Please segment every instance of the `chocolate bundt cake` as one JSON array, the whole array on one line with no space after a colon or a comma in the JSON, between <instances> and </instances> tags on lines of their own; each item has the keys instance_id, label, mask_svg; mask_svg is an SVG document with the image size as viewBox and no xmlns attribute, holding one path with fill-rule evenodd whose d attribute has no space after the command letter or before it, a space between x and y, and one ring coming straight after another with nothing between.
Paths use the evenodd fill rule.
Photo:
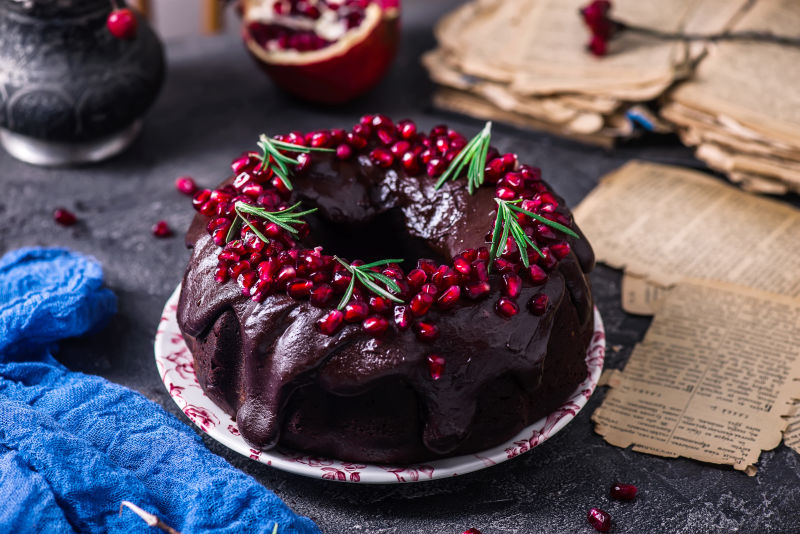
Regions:
<instances>
[{"instance_id":1,"label":"chocolate bundt cake","mask_svg":"<svg viewBox=\"0 0 800 534\"><path fill-rule=\"evenodd\" d=\"M261 153L246 153L232 162L233 175L215 189L198 191L193 202L198 212L186 237L193 252L183 280L177 320L194 358L199 383L210 398L235 418L243 438L257 449L279 447L353 462L408 463L480 451L501 443L562 404L586 376L585 354L593 333L593 307L588 275L594 264L593 252L561 199L542 181L539 169L518 163L515 154L501 154L489 146L489 126L471 141L442 125L422 134L411 121L393 122L385 116L366 116L349 132L337 129L260 138Z\"/></svg>"}]
</instances>

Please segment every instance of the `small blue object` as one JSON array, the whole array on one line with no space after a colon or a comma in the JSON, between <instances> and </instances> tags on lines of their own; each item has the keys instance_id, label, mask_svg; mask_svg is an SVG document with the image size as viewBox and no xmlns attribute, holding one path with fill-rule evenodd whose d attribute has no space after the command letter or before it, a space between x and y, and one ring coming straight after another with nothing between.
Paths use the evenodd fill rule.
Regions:
<instances>
[{"instance_id":1,"label":"small blue object","mask_svg":"<svg viewBox=\"0 0 800 534\"><path fill-rule=\"evenodd\" d=\"M50 356L59 340L79 336L103 327L116 310L116 297L102 286L102 269L95 260L64 249L21 249L0 257L0 503L0 532L154 532L127 508L120 516L120 502L130 501L185 534L197 532L260 532L271 534L277 524L279 534L307 534L320 532L309 519L295 515L277 496L206 449L196 432L138 393L96 377L68 371Z\"/></svg>"}]
</instances>

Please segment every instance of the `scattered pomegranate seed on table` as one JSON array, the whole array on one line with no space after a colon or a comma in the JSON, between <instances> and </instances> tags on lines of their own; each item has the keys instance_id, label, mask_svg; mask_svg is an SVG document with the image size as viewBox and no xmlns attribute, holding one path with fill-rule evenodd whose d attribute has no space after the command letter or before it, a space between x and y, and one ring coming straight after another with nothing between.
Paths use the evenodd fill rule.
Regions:
<instances>
[{"instance_id":1,"label":"scattered pomegranate seed on table","mask_svg":"<svg viewBox=\"0 0 800 534\"><path fill-rule=\"evenodd\" d=\"M639 490L635 485L616 482L610 487L610 497L617 500L622 500L629 501L635 499Z\"/></svg>"},{"instance_id":2,"label":"scattered pomegranate seed on table","mask_svg":"<svg viewBox=\"0 0 800 534\"><path fill-rule=\"evenodd\" d=\"M587 514L587 520L598 532L609 532L611 525L611 516L606 512L598 508L591 508Z\"/></svg>"},{"instance_id":3,"label":"scattered pomegranate seed on table","mask_svg":"<svg viewBox=\"0 0 800 534\"><path fill-rule=\"evenodd\" d=\"M118 39L129 40L135 38L137 33L138 23L135 15L131 9L126 8L112 10L107 19L106 24L108 29L112 35Z\"/></svg>"},{"instance_id":4,"label":"scattered pomegranate seed on table","mask_svg":"<svg viewBox=\"0 0 800 534\"><path fill-rule=\"evenodd\" d=\"M165 220L158 221L153 227L152 230L153 235L160 238L164 238L172 236L172 231Z\"/></svg>"},{"instance_id":5,"label":"scattered pomegranate seed on table","mask_svg":"<svg viewBox=\"0 0 800 534\"><path fill-rule=\"evenodd\" d=\"M197 192L198 188L195 182L191 177L187 176L182 176L176 179L175 184L176 189L181 193L189 196L193 196Z\"/></svg>"},{"instance_id":6,"label":"scattered pomegranate seed on table","mask_svg":"<svg viewBox=\"0 0 800 534\"><path fill-rule=\"evenodd\" d=\"M53 219L59 224L63 226L71 226L77 223L77 217L71 212L63 208L59 208L53 211Z\"/></svg>"}]
</instances>

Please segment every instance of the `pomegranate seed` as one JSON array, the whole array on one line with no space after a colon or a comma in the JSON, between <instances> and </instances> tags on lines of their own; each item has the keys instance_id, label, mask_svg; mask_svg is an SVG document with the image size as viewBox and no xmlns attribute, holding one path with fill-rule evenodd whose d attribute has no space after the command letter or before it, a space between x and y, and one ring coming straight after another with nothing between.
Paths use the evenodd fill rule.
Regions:
<instances>
[{"instance_id":1,"label":"pomegranate seed","mask_svg":"<svg viewBox=\"0 0 800 534\"><path fill-rule=\"evenodd\" d=\"M541 181L542 178L541 169L537 167L533 167L528 165L520 165L519 171L522 175L524 179L531 181Z\"/></svg>"},{"instance_id":2,"label":"pomegranate seed","mask_svg":"<svg viewBox=\"0 0 800 534\"><path fill-rule=\"evenodd\" d=\"M290 265L284 265L280 270L275 278L276 281L279 287L285 287L291 281L296 278L297 273L295 268Z\"/></svg>"},{"instance_id":3,"label":"pomegranate seed","mask_svg":"<svg viewBox=\"0 0 800 534\"><path fill-rule=\"evenodd\" d=\"M488 273L487 264L479 260L477 260L472 263L472 275L474 279L484 282L488 281Z\"/></svg>"},{"instance_id":4,"label":"pomegranate seed","mask_svg":"<svg viewBox=\"0 0 800 534\"><path fill-rule=\"evenodd\" d=\"M138 22L132 10L127 8L115 9L107 16L106 24L108 29L113 36L118 39L130 40L135 38L137 33Z\"/></svg>"},{"instance_id":5,"label":"pomegranate seed","mask_svg":"<svg viewBox=\"0 0 800 534\"><path fill-rule=\"evenodd\" d=\"M398 141L391 146L390 150L395 157L400 157L409 151L411 147L410 143L406 141Z\"/></svg>"},{"instance_id":6,"label":"pomegranate seed","mask_svg":"<svg viewBox=\"0 0 800 534\"><path fill-rule=\"evenodd\" d=\"M348 133L346 136L347 143L355 149L360 149L364 148L367 144L367 139L354 133Z\"/></svg>"},{"instance_id":7,"label":"pomegranate seed","mask_svg":"<svg viewBox=\"0 0 800 534\"><path fill-rule=\"evenodd\" d=\"M406 279L410 287L415 290L419 289L427 280L427 276L426 272L421 269L416 268L410 271L406 277Z\"/></svg>"},{"instance_id":8,"label":"pomegranate seed","mask_svg":"<svg viewBox=\"0 0 800 534\"><path fill-rule=\"evenodd\" d=\"M265 280L273 280L273 276L277 269L277 264L273 260L269 259L258 264L257 270L259 274L260 279Z\"/></svg>"},{"instance_id":9,"label":"pomegranate seed","mask_svg":"<svg viewBox=\"0 0 800 534\"><path fill-rule=\"evenodd\" d=\"M551 270L558 264L558 260L555 256L551 251L549 247L545 247L541 249L542 255L540 256L542 263L547 270Z\"/></svg>"},{"instance_id":10,"label":"pomegranate seed","mask_svg":"<svg viewBox=\"0 0 800 534\"><path fill-rule=\"evenodd\" d=\"M501 186L496 188L496 196L503 200L514 200L517 195L513 190L506 187Z\"/></svg>"},{"instance_id":11,"label":"pomegranate seed","mask_svg":"<svg viewBox=\"0 0 800 534\"><path fill-rule=\"evenodd\" d=\"M400 330L406 330L410 325L411 318L411 313L409 309L405 306L396 306L394 310L394 317L395 323Z\"/></svg>"},{"instance_id":12,"label":"pomegranate seed","mask_svg":"<svg viewBox=\"0 0 800 534\"><path fill-rule=\"evenodd\" d=\"M407 173L412 176L417 175L420 171L420 166L418 162L418 154L412 151L403 154L401 158L401 162L403 166Z\"/></svg>"},{"instance_id":13,"label":"pomegranate seed","mask_svg":"<svg viewBox=\"0 0 800 534\"><path fill-rule=\"evenodd\" d=\"M381 129L388 131L395 131L395 126L391 119L384 115L378 114L373 117L371 121L371 125L376 128Z\"/></svg>"},{"instance_id":14,"label":"pomegranate seed","mask_svg":"<svg viewBox=\"0 0 800 534\"><path fill-rule=\"evenodd\" d=\"M587 520L598 532L609 532L611 525L611 516L606 512L598 508L591 508L587 514Z\"/></svg>"},{"instance_id":15,"label":"pomegranate seed","mask_svg":"<svg viewBox=\"0 0 800 534\"><path fill-rule=\"evenodd\" d=\"M616 482L610 487L610 495L613 499L629 501L635 499L639 490L635 485Z\"/></svg>"},{"instance_id":16,"label":"pomegranate seed","mask_svg":"<svg viewBox=\"0 0 800 534\"><path fill-rule=\"evenodd\" d=\"M310 297L310 302L315 305L321 307L326 305L330 300L333 294L333 291L330 285L323 283L311 290Z\"/></svg>"},{"instance_id":17,"label":"pomegranate seed","mask_svg":"<svg viewBox=\"0 0 800 534\"><path fill-rule=\"evenodd\" d=\"M319 131L311 134L309 140L309 146L317 148L322 148L326 147L329 143L331 139L330 134L324 131Z\"/></svg>"},{"instance_id":18,"label":"pomegranate seed","mask_svg":"<svg viewBox=\"0 0 800 534\"><path fill-rule=\"evenodd\" d=\"M446 125L440 124L433 127L430 132L430 137L432 138L440 136L446 136L448 129Z\"/></svg>"},{"instance_id":19,"label":"pomegranate seed","mask_svg":"<svg viewBox=\"0 0 800 534\"><path fill-rule=\"evenodd\" d=\"M371 310L375 313L384 313L388 311L391 307L391 301L383 297L374 296L369 298L369 306Z\"/></svg>"},{"instance_id":20,"label":"pomegranate seed","mask_svg":"<svg viewBox=\"0 0 800 534\"><path fill-rule=\"evenodd\" d=\"M414 296L409 304L409 308L414 315L418 317L424 316L430 309L434 301L434 296L425 292L420 292Z\"/></svg>"},{"instance_id":21,"label":"pomegranate seed","mask_svg":"<svg viewBox=\"0 0 800 534\"><path fill-rule=\"evenodd\" d=\"M426 149L421 152L420 151L419 157L420 161L425 165L428 165L432 159L434 155L433 151L430 150L430 149Z\"/></svg>"},{"instance_id":22,"label":"pomegranate seed","mask_svg":"<svg viewBox=\"0 0 800 534\"><path fill-rule=\"evenodd\" d=\"M505 317L511 317L515 315L519 312L519 307L514 301L507 297L501 297L498 301L496 305L496 311L501 315Z\"/></svg>"},{"instance_id":23,"label":"pomegranate seed","mask_svg":"<svg viewBox=\"0 0 800 534\"><path fill-rule=\"evenodd\" d=\"M299 153L295 158L298 163L295 166L295 171L298 173L302 173L306 171L310 168L311 164L311 156L306 153Z\"/></svg>"},{"instance_id":24,"label":"pomegranate seed","mask_svg":"<svg viewBox=\"0 0 800 534\"><path fill-rule=\"evenodd\" d=\"M241 273L237 278L237 281L241 289L242 294L246 296L251 296L251 290L255 284L259 281L257 273L253 271Z\"/></svg>"},{"instance_id":25,"label":"pomegranate seed","mask_svg":"<svg viewBox=\"0 0 800 534\"><path fill-rule=\"evenodd\" d=\"M421 292L428 294L434 297L438 294L439 291L437 286L436 285L432 283L427 283L429 284L424 284L420 289Z\"/></svg>"},{"instance_id":26,"label":"pomegranate seed","mask_svg":"<svg viewBox=\"0 0 800 534\"><path fill-rule=\"evenodd\" d=\"M430 375L433 380L439 380L443 374L445 367L445 359L441 356L434 354L432 354L427 357L428 369Z\"/></svg>"},{"instance_id":27,"label":"pomegranate seed","mask_svg":"<svg viewBox=\"0 0 800 534\"><path fill-rule=\"evenodd\" d=\"M467 249L461 252L461 256L469 262L474 262L477 258L477 250L475 249Z\"/></svg>"},{"instance_id":28,"label":"pomegranate seed","mask_svg":"<svg viewBox=\"0 0 800 534\"><path fill-rule=\"evenodd\" d=\"M228 271L231 278L237 278L241 275L248 271L251 267L248 262L244 261L240 261L230 266Z\"/></svg>"},{"instance_id":29,"label":"pomegranate seed","mask_svg":"<svg viewBox=\"0 0 800 534\"><path fill-rule=\"evenodd\" d=\"M432 275L436 271L437 267L436 263L432 260L423 258L418 260L417 268L422 270L429 275Z\"/></svg>"},{"instance_id":30,"label":"pomegranate seed","mask_svg":"<svg viewBox=\"0 0 800 534\"><path fill-rule=\"evenodd\" d=\"M77 223L77 217L71 212L63 208L59 208L53 211L53 219L59 224L63 226L71 226Z\"/></svg>"},{"instance_id":31,"label":"pomegranate seed","mask_svg":"<svg viewBox=\"0 0 800 534\"><path fill-rule=\"evenodd\" d=\"M351 323L360 322L366 318L369 312L369 307L366 303L359 301L352 301L347 304L344 309L344 320Z\"/></svg>"},{"instance_id":32,"label":"pomegranate seed","mask_svg":"<svg viewBox=\"0 0 800 534\"><path fill-rule=\"evenodd\" d=\"M529 273L532 281L534 285L541 285L547 280L548 276L547 272L539 266L534 264L529 266Z\"/></svg>"},{"instance_id":33,"label":"pomegranate seed","mask_svg":"<svg viewBox=\"0 0 800 534\"><path fill-rule=\"evenodd\" d=\"M538 294L531 298L529 304L529 308L531 312L535 315L540 316L544 314L547 308L549 303L549 297L545 294Z\"/></svg>"},{"instance_id":34,"label":"pomegranate seed","mask_svg":"<svg viewBox=\"0 0 800 534\"><path fill-rule=\"evenodd\" d=\"M394 143L395 139L394 135L388 131L383 129L377 131L377 136L381 142L385 145L390 145Z\"/></svg>"},{"instance_id":35,"label":"pomegranate seed","mask_svg":"<svg viewBox=\"0 0 800 534\"><path fill-rule=\"evenodd\" d=\"M519 192L523 187L523 178L521 174L517 172L508 172L501 181L500 184L505 186L511 189L516 192Z\"/></svg>"},{"instance_id":36,"label":"pomegranate seed","mask_svg":"<svg viewBox=\"0 0 800 534\"><path fill-rule=\"evenodd\" d=\"M197 185L191 177L187 176L183 176L176 179L175 184L176 189L181 193L187 195L192 196L196 193L197 189Z\"/></svg>"},{"instance_id":37,"label":"pomegranate seed","mask_svg":"<svg viewBox=\"0 0 800 534\"><path fill-rule=\"evenodd\" d=\"M320 319L316 324L321 333L328 335L332 335L341 326L343 318L342 312L338 310L332 310Z\"/></svg>"},{"instance_id":38,"label":"pomegranate seed","mask_svg":"<svg viewBox=\"0 0 800 534\"><path fill-rule=\"evenodd\" d=\"M472 299L476 299L480 298L484 296L490 292L491 288L488 282L479 281L467 285L466 288L467 296Z\"/></svg>"},{"instance_id":39,"label":"pomegranate seed","mask_svg":"<svg viewBox=\"0 0 800 534\"><path fill-rule=\"evenodd\" d=\"M454 268L460 273L464 275L469 275L471 271L471 266L469 262L463 257L458 256L453 259Z\"/></svg>"},{"instance_id":40,"label":"pomegranate seed","mask_svg":"<svg viewBox=\"0 0 800 534\"><path fill-rule=\"evenodd\" d=\"M371 151L370 156L373 162L380 167L387 168L391 166L394 160L393 154L388 150L384 148L376 148Z\"/></svg>"},{"instance_id":41,"label":"pomegranate seed","mask_svg":"<svg viewBox=\"0 0 800 534\"><path fill-rule=\"evenodd\" d=\"M347 144L340 144L336 149L336 155L338 159L342 160L346 160L351 158L353 154L353 150L351 146Z\"/></svg>"},{"instance_id":42,"label":"pomegranate seed","mask_svg":"<svg viewBox=\"0 0 800 534\"><path fill-rule=\"evenodd\" d=\"M244 171L250 169L255 161L256 160L249 155L251 154L244 154L232 161L231 166L234 174L238 175Z\"/></svg>"},{"instance_id":43,"label":"pomegranate seed","mask_svg":"<svg viewBox=\"0 0 800 534\"><path fill-rule=\"evenodd\" d=\"M164 238L172 236L172 231L168 225L166 221L162 220L156 223L152 228L153 235L160 238Z\"/></svg>"},{"instance_id":44,"label":"pomegranate seed","mask_svg":"<svg viewBox=\"0 0 800 534\"><path fill-rule=\"evenodd\" d=\"M414 330L416 334L421 340L426 341L432 341L436 339L439 334L439 330L437 326L432 323L428 322L419 322L415 324Z\"/></svg>"},{"instance_id":45,"label":"pomegranate seed","mask_svg":"<svg viewBox=\"0 0 800 534\"><path fill-rule=\"evenodd\" d=\"M270 281L262 280L258 280L251 289L251 300L258 302L262 302L268 295L270 291L272 284Z\"/></svg>"},{"instance_id":46,"label":"pomegranate seed","mask_svg":"<svg viewBox=\"0 0 800 534\"><path fill-rule=\"evenodd\" d=\"M298 300L309 296L314 284L309 280L301 278L297 278L290 281L286 286L287 294L291 297Z\"/></svg>"},{"instance_id":47,"label":"pomegranate seed","mask_svg":"<svg viewBox=\"0 0 800 534\"><path fill-rule=\"evenodd\" d=\"M336 271L333 275L331 283L332 287L337 291L343 293L349 285L351 280L351 276L348 272L344 271Z\"/></svg>"},{"instance_id":48,"label":"pomegranate seed","mask_svg":"<svg viewBox=\"0 0 800 534\"><path fill-rule=\"evenodd\" d=\"M469 529L461 533L464 534L482 534L481 531L476 528L469 528Z\"/></svg>"},{"instance_id":49,"label":"pomegranate seed","mask_svg":"<svg viewBox=\"0 0 800 534\"><path fill-rule=\"evenodd\" d=\"M446 289L438 299L437 302L438 306L443 309L449 309L455 306L459 299L461 294L461 290L460 286L456 285L452 285Z\"/></svg>"},{"instance_id":50,"label":"pomegranate seed","mask_svg":"<svg viewBox=\"0 0 800 534\"><path fill-rule=\"evenodd\" d=\"M565 242L560 242L562 243L557 243L550 246L550 250L551 250L557 259L563 259L569 254L570 250L570 245Z\"/></svg>"},{"instance_id":51,"label":"pomegranate seed","mask_svg":"<svg viewBox=\"0 0 800 534\"><path fill-rule=\"evenodd\" d=\"M504 291L506 295L510 297L515 298L520 295L522 284L522 280L517 274L511 273L507 273L503 275Z\"/></svg>"},{"instance_id":52,"label":"pomegranate seed","mask_svg":"<svg viewBox=\"0 0 800 534\"><path fill-rule=\"evenodd\" d=\"M363 327L366 331L374 336L379 336L383 334L387 329L389 324L387 320L380 316L372 316L367 318L363 322Z\"/></svg>"},{"instance_id":53,"label":"pomegranate seed","mask_svg":"<svg viewBox=\"0 0 800 534\"><path fill-rule=\"evenodd\" d=\"M444 159L440 158L432 158L427 165L426 169L428 175L432 178L436 178L440 176L446 169L447 163Z\"/></svg>"},{"instance_id":54,"label":"pomegranate seed","mask_svg":"<svg viewBox=\"0 0 800 534\"><path fill-rule=\"evenodd\" d=\"M197 192L193 197L192 203L194 208L198 209L206 203L210 199L211 191L207 189L204 189Z\"/></svg>"},{"instance_id":55,"label":"pomegranate seed","mask_svg":"<svg viewBox=\"0 0 800 534\"><path fill-rule=\"evenodd\" d=\"M214 276L215 280L219 283L223 283L229 281L229 277L226 266L220 266L215 270L215 274Z\"/></svg>"},{"instance_id":56,"label":"pomegranate seed","mask_svg":"<svg viewBox=\"0 0 800 534\"><path fill-rule=\"evenodd\" d=\"M513 170L516 166L517 158L516 154L512 153L507 153L502 156L502 160L505 170L508 171Z\"/></svg>"},{"instance_id":57,"label":"pomegranate seed","mask_svg":"<svg viewBox=\"0 0 800 534\"><path fill-rule=\"evenodd\" d=\"M416 124L409 120L403 120L398 122L398 129L400 136L404 139L409 140L415 137L417 133L417 129Z\"/></svg>"}]
</instances>

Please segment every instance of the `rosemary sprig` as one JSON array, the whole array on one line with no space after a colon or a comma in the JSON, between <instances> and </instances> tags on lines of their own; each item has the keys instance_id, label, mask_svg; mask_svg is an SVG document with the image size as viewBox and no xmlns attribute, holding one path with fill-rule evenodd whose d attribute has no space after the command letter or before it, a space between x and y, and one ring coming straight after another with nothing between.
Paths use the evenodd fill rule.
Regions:
<instances>
[{"instance_id":1,"label":"rosemary sprig","mask_svg":"<svg viewBox=\"0 0 800 534\"><path fill-rule=\"evenodd\" d=\"M500 257L502 250L505 246L509 232L515 241L520 252L521 259L525 267L529 267L529 261L527 251L528 245L544 258L542 251L524 231L516 217L515 212L524 214L539 222L575 238L579 238L578 234L568 227L522 208L517 204L522 203L522 199L510 201L495 198L498 208L495 224L492 235L492 244L490 250L490 261L488 267L490 271L494 260Z\"/></svg>"},{"instance_id":2,"label":"rosemary sprig","mask_svg":"<svg viewBox=\"0 0 800 534\"><path fill-rule=\"evenodd\" d=\"M297 234L298 230L291 225L299 225L304 223L303 216L317 211L316 208L304 211L296 211L302 203L298 202L292 206L282 211L270 212L263 208L257 207L240 201L235 204L235 209L237 216L234 220L226 237L226 241L230 241L241 228L242 223L246 225L263 241L268 243L270 239L265 236L249 221L245 215L253 216L265 219L277 225L291 233Z\"/></svg>"},{"instance_id":3,"label":"rosemary sprig","mask_svg":"<svg viewBox=\"0 0 800 534\"><path fill-rule=\"evenodd\" d=\"M300 164L298 160L288 156L280 151L291 152L308 153L313 151L322 152L335 152L334 149L327 148L302 146L273 139L264 134L259 137L258 147L262 149L262 157L260 167L262 170L271 169L281 180L288 189L292 191L293 187L289 179L290 168Z\"/></svg>"},{"instance_id":4,"label":"rosemary sprig","mask_svg":"<svg viewBox=\"0 0 800 534\"><path fill-rule=\"evenodd\" d=\"M467 167L467 176L468 190L469 194L473 194L484 182L484 174L491 135L491 122L487 122L482 131L471 140L467 144L452 161L448 167L440 177L435 186L438 190L448 179L456 180L464 168Z\"/></svg>"},{"instance_id":5,"label":"rosemary sprig","mask_svg":"<svg viewBox=\"0 0 800 534\"><path fill-rule=\"evenodd\" d=\"M386 265L392 263L401 263L404 259L387 259L356 266L347 263L337 256L333 257L344 266L352 274L350 282L338 306L339 311L344 308L352 296L355 286L356 279L360 282L369 290L381 296L398 303L403 303L403 301L395 295L389 292L388 289L398 294L401 290L396 281L385 275L371 270L372 267ZM380 281L387 286L388 290L377 285L376 281Z\"/></svg>"}]
</instances>

